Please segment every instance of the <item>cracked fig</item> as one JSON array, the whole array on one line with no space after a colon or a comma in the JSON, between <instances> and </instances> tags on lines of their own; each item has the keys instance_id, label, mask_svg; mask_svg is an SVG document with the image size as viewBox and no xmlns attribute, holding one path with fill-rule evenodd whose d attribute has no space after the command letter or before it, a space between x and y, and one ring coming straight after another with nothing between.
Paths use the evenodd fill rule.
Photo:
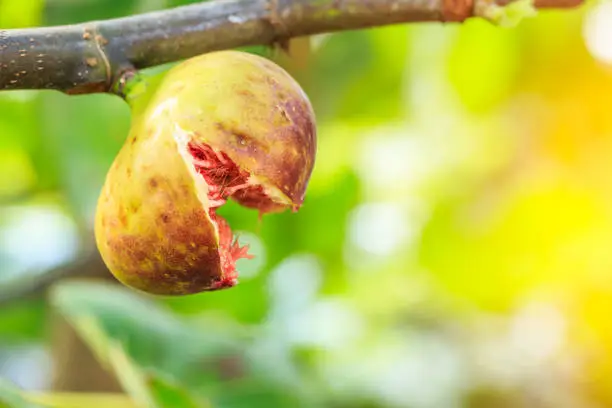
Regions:
<instances>
[{"instance_id":1,"label":"cracked fig","mask_svg":"<svg viewBox=\"0 0 612 408\"><path fill-rule=\"evenodd\" d=\"M127 286L155 295L183 295L232 287L237 283L236 259L250 257L248 247L239 245L228 224L216 211L229 199L265 214L289 209L296 211L301 206L314 163L316 148L315 117L308 98L295 80L279 66L261 57L237 51L220 51L189 59L168 71L144 110L134 116L129 136L110 169L98 202L95 224L96 243L106 264L115 277Z\"/></svg>"}]
</instances>

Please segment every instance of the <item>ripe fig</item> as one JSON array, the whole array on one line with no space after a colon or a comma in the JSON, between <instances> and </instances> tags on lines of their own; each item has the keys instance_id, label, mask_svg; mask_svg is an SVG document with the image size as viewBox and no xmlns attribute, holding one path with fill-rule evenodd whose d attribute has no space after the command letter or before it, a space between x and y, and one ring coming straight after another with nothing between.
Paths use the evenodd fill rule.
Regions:
<instances>
[{"instance_id":1,"label":"ripe fig","mask_svg":"<svg viewBox=\"0 0 612 408\"><path fill-rule=\"evenodd\" d=\"M130 134L108 173L98 204L95 227L97 245L106 264L115 277L127 286L156 295L183 295L232 287L237 283L236 259L249 257L248 248L239 245L226 221L215 212L230 198L263 214L291 209L297 211L301 206L314 163L316 148L315 117L309 100L297 82L279 66L261 57L237 51L220 51L192 58L172 68L165 76L143 110L134 117Z\"/></svg>"}]
</instances>

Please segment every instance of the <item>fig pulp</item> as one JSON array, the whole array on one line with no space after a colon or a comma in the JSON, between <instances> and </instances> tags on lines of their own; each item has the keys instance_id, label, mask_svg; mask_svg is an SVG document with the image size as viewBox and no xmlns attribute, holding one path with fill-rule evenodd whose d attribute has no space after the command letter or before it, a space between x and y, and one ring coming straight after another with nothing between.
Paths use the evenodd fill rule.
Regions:
<instances>
[{"instance_id":1,"label":"fig pulp","mask_svg":"<svg viewBox=\"0 0 612 408\"><path fill-rule=\"evenodd\" d=\"M155 295L183 295L232 287L237 283L236 259L249 257L248 248L239 246L228 224L215 210L231 199L263 214L291 209L297 211L302 204L314 163L316 148L315 117L309 100L297 82L284 70L269 60L251 54L233 51L222 51L195 57L176 66L167 73L144 109L134 118L130 134L110 169L98 202L95 229L97 245L106 264L115 277L127 286Z\"/></svg>"}]
</instances>

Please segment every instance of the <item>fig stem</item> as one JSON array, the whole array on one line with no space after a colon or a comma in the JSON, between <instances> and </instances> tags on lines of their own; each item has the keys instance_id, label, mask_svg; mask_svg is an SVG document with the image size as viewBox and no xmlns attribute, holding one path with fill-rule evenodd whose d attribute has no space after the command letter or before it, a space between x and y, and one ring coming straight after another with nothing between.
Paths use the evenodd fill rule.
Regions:
<instances>
[{"instance_id":1,"label":"fig stem","mask_svg":"<svg viewBox=\"0 0 612 408\"><path fill-rule=\"evenodd\" d=\"M129 101L131 95L133 95L137 86L143 82L142 78L138 71L133 68L124 70L115 82L112 89L112 93L114 93Z\"/></svg>"},{"instance_id":2,"label":"fig stem","mask_svg":"<svg viewBox=\"0 0 612 408\"><path fill-rule=\"evenodd\" d=\"M166 64L156 67L139 71L132 67L126 69L119 75L112 88L111 92L123 98L130 106L133 113L138 111L147 104L154 92L165 75L170 68L176 64Z\"/></svg>"},{"instance_id":3,"label":"fig stem","mask_svg":"<svg viewBox=\"0 0 612 408\"><path fill-rule=\"evenodd\" d=\"M411 22L460 22L472 17L486 17L489 13L478 12L484 3L496 11L515 0L224 0L198 3L166 10L116 19L64 26L0 30L0 90L31 89L55 89L70 94L112 92L114 85L126 66L132 66L138 70L184 59L212 51L255 45L282 44L292 38L324 33ZM584 0L534 0L535 8L566 8L578 6Z\"/></svg>"}]
</instances>

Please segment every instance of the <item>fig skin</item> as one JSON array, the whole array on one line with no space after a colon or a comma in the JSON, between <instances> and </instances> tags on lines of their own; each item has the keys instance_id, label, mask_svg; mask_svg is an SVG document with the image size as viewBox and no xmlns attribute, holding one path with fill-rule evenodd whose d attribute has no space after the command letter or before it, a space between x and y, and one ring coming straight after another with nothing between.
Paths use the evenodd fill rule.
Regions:
<instances>
[{"instance_id":1,"label":"fig skin","mask_svg":"<svg viewBox=\"0 0 612 408\"><path fill-rule=\"evenodd\" d=\"M234 51L220 51L196 57L179 64L168 72L144 109L134 117L129 136L110 169L100 196L96 214L95 231L98 248L108 268L119 281L128 286L155 295L185 295L235 286L235 277L225 272L219 250L219 231L209 212L208 186L202 176L196 172L187 144L205 144L229 157L240 169L250 174L249 183L253 186L261 185L267 197L254 199L240 191L230 197L246 206L258 209L262 213L291 209L296 210L301 206L314 164L316 149L316 134L314 113L307 97L299 85L289 74L269 60L250 54Z\"/></svg>"}]
</instances>

